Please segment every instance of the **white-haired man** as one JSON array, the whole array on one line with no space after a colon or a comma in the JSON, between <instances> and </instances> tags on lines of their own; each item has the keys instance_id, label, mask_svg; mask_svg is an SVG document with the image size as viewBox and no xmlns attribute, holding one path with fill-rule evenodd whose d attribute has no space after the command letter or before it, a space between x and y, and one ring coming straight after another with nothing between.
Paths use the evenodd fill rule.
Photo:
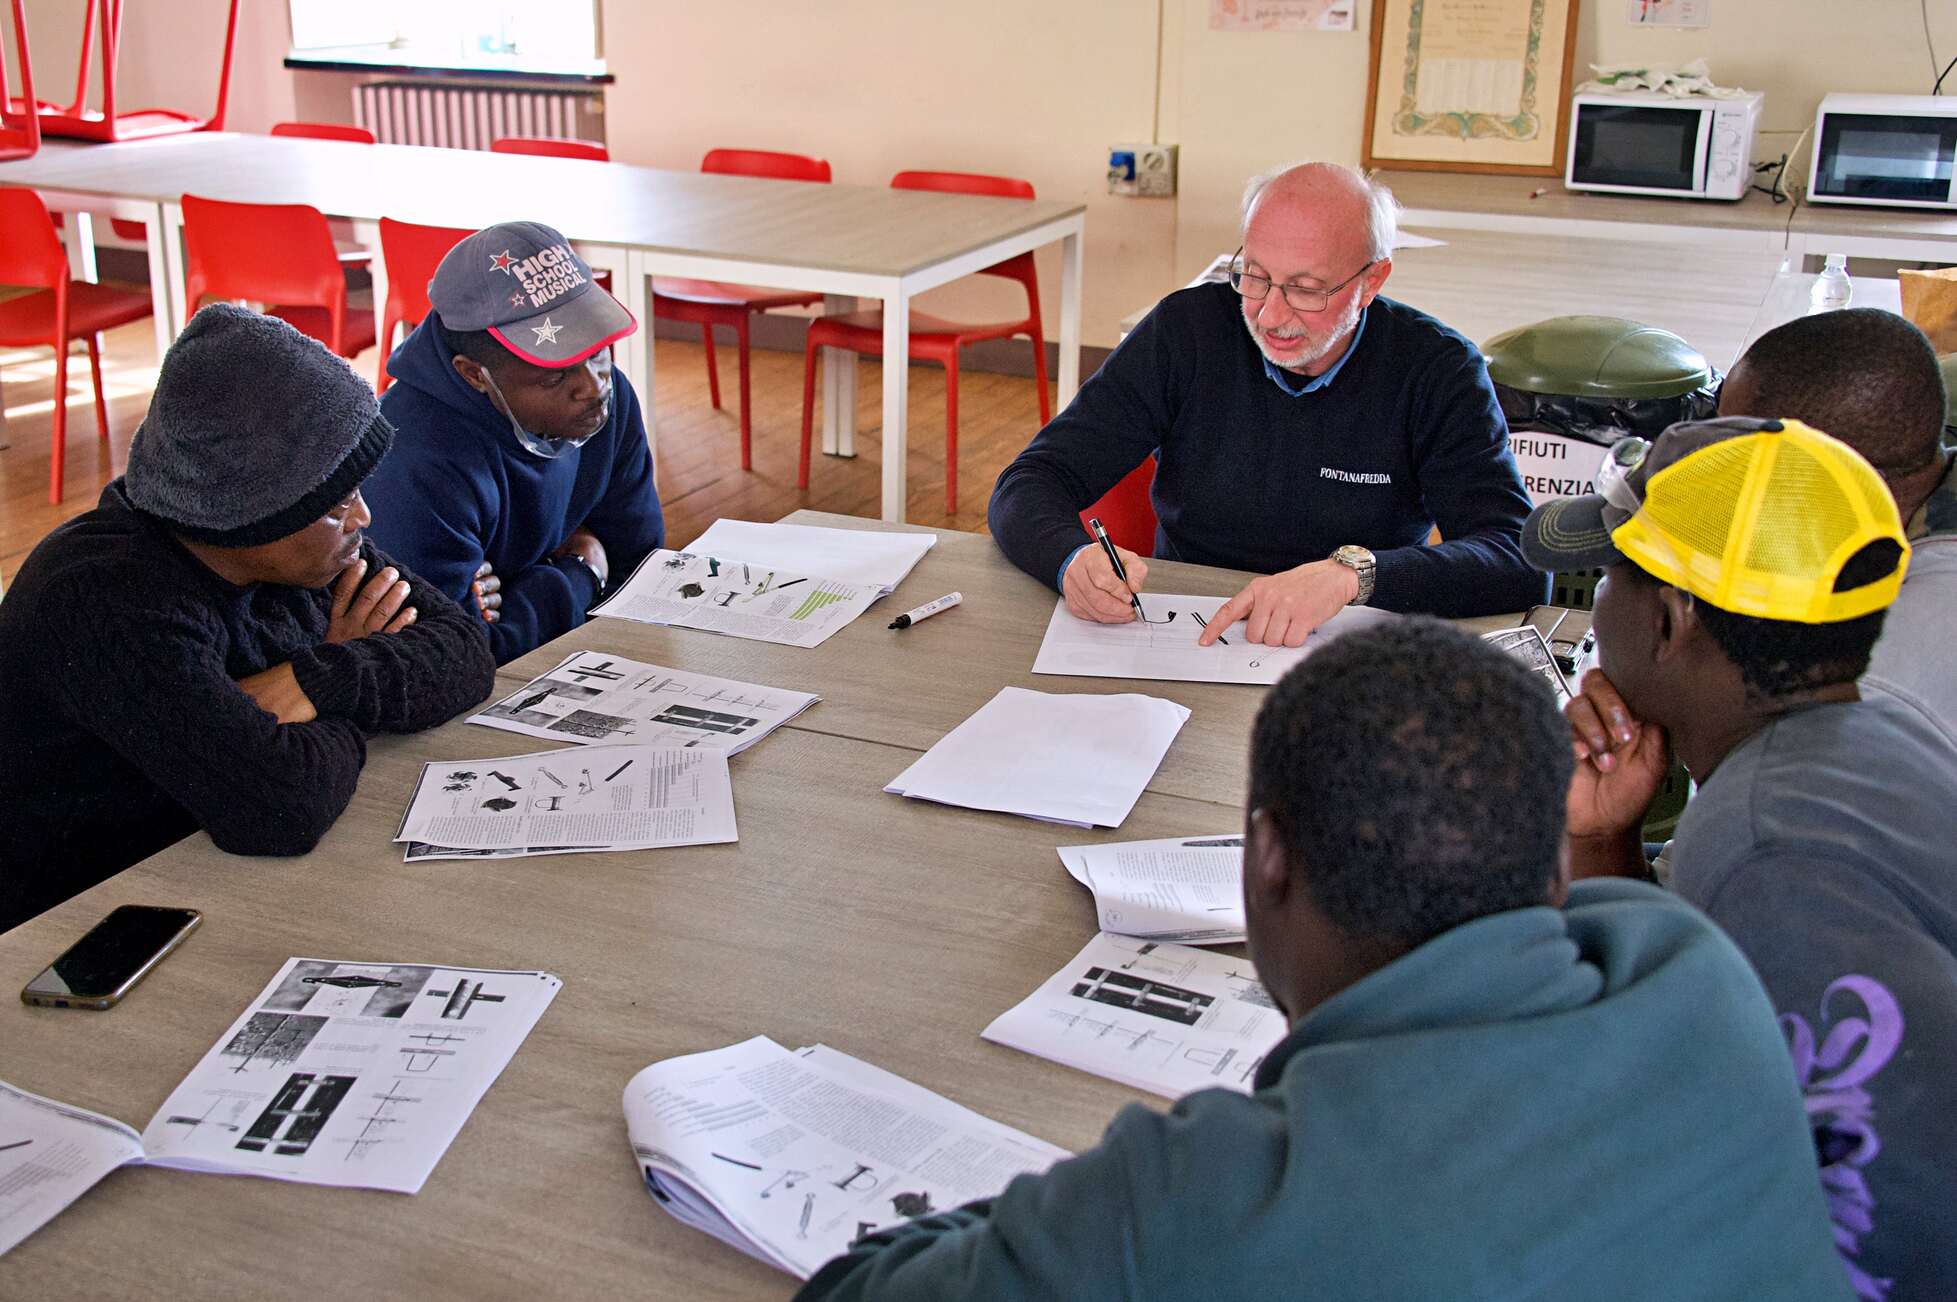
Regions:
<instances>
[{"instance_id":1,"label":"white-haired man","mask_svg":"<svg viewBox=\"0 0 1957 1302\"><path fill-rule=\"evenodd\" d=\"M1084 547L1078 514L1155 453L1156 556L1259 572L1200 635L1207 644L1241 618L1248 642L1292 646L1349 603L1456 617L1522 609L1545 599L1547 579L1523 559L1518 538L1531 506L1507 447L1506 425L1476 346L1433 318L1379 294L1390 273L1397 207L1388 190L1342 165L1309 162L1256 178L1247 188L1242 243L1229 285L1201 285L1169 295L1145 318L998 479L988 520L1001 549L1021 568L1058 588L1079 617L1113 623L1132 619L1148 565L1121 548L1125 584L1100 547ZM1444 542L1425 545L1437 525Z\"/></svg>"}]
</instances>

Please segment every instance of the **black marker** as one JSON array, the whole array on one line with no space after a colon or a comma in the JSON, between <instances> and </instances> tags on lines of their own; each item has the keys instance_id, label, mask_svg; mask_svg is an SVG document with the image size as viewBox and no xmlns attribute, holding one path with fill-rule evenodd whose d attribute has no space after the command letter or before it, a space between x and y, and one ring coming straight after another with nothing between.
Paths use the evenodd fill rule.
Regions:
<instances>
[{"instance_id":1,"label":"black marker","mask_svg":"<svg viewBox=\"0 0 1957 1302\"><path fill-rule=\"evenodd\" d=\"M892 630L901 630L909 627L922 620L962 602L962 593L954 592L898 616L888 627Z\"/></svg>"}]
</instances>

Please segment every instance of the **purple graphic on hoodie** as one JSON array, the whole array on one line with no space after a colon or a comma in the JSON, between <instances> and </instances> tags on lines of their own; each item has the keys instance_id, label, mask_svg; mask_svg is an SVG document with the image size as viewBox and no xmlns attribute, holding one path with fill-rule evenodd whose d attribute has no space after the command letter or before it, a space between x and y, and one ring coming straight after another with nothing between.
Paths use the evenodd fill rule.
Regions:
<instances>
[{"instance_id":1,"label":"purple graphic on hoodie","mask_svg":"<svg viewBox=\"0 0 1957 1302\"><path fill-rule=\"evenodd\" d=\"M1886 1299L1894 1281L1867 1275L1853 1260L1874 1224L1875 1202L1862 1172L1881 1153L1873 1100L1866 1086L1894 1058L1903 1038L1904 1020L1899 1004L1887 988L1872 978L1850 973L1828 985L1820 1000L1821 1037L1798 1013L1780 1015L1815 1136L1823 1186L1827 1194L1836 1242L1859 1298ZM1839 991L1860 1003L1830 1024L1829 1007Z\"/></svg>"}]
</instances>

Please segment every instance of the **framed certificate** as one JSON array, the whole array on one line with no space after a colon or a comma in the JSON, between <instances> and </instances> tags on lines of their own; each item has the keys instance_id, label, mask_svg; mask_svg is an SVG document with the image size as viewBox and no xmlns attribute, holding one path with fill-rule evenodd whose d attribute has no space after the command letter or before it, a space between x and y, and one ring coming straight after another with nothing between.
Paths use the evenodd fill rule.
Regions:
<instances>
[{"instance_id":1,"label":"framed certificate","mask_svg":"<svg viewBox=\"0 0 1957 1302\"><path fill-rule=\"evenodd\" d=\"M1376 0L1373 11L1372 52L1363 154L1367 167L1560 176L1566 148L1577 0Z\"/></svg>"}]
</instances>

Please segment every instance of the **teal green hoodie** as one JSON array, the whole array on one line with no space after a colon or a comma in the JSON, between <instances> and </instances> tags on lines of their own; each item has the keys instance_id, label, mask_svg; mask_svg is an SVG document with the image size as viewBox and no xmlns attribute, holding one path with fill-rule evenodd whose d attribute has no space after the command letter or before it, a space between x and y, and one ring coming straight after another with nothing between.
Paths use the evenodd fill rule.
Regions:
<instances>
[{"instance_id":1,"label":"teal green hoodie","mask_svg":"<svg viewBox=\"0 0 1957 1302\"><path fill-rule=\"evenodd\" d=\"M1252 1096L1211 1089L1181 1099L1166 1115L1135 1105L1120 1112L1098 1146L1039 1175L1016 1178L999 1197L874 1235L812 1277L798 1297L840 1299L1352 1299L1845 1299L1852 1295L1832 1242L1807 1123L1775 1017L1756 979L1732 944L1694 909L1650 886L1614 881L1576 884L1564 909L1531 908L1483 918L1445 933L1310 1010L1262 1063Z\"/></svg>"}]
</instances>

